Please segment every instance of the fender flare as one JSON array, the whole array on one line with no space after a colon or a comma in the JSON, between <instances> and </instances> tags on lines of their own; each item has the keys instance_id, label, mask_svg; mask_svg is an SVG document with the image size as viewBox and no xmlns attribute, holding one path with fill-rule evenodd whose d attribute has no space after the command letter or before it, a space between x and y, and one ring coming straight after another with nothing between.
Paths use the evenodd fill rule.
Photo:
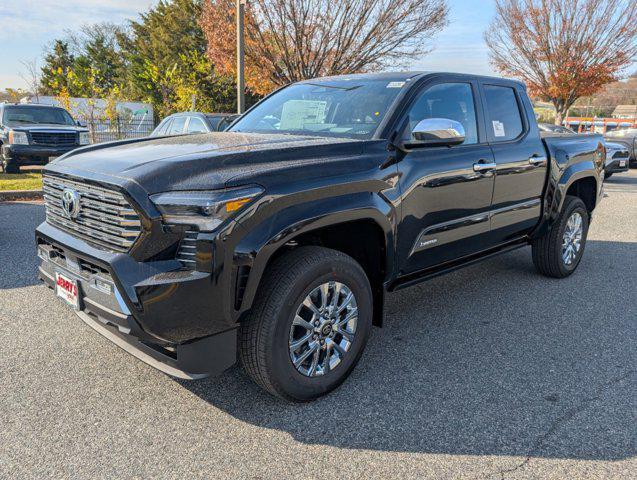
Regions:
<instances>
[{"instance_id":1,"label":"fender flare","mask_svg":"<svg viewBox=\"0 0 637 480\"><path fill-rule=\"evenodd\" d=\"M385 268L389 275L394 271L396 213L394 207L379 194L368 192L359 192L342 196L325 198L294 205L280 210L265 218L257 225L249 228L249 233L238 242L234 250L233 257L234 268L245 266L250 267L250 271L239 311L239 316L251 308L262 278L269 261L276 252L287 243L304 234L330 226L361 220L370 220L379 226L383 232L387 254Z\"/></svg>"},{"instance_id":2,"label":"fender flare","mask_svg":"<svg viewBox=\"0 0 637 480\"><path fill-rule=\"evenodd\" d=\"M596 204L600 191L599 181L595 173L596 169L595 165L593 161L588 160L581 162L575 163L568 165L557 179L550 178L548 187L545 196L546 200L546 204L544 212L544 220L536 231L530 237L537 238L547 232L557 219L563 207L567 192L574 183L585 178L590 178L594 180L596 185ZM558 165L554 164L554 168Z\"/></svg>"},{"instance_id":3,"label":"fender flare","mask_svg":"<svg viewBox=\"0 0 637 480\"><path fill-rule=\"evenodd\" d=\"M560 178L558 184L553 207L551 211L551 218L556 219L563 206L568 189L576 182L585 178L592 178L595 182L596 200L595 207L597 203L597 196L599 193L599 181L595 174L596 169L594 164L591 160L570 165L565 169Z\"/></svg>"}]
</instances>

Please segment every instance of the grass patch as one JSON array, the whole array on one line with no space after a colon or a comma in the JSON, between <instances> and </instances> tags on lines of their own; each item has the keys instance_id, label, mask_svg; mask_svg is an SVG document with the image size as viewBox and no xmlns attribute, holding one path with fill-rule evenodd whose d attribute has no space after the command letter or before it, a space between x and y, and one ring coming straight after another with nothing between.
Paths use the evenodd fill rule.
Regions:
<instances>
[{"instance_id":1,"label":"grass patch","mask_svg":"<svg viewBox=\"0 0 637 480\"><path fill-rule=\"evenodd\" d=\"M41 173L30 173L12 174L0 173L0 191L17 190L42 190L42 177Z\"/></svg>"}]
</instances>

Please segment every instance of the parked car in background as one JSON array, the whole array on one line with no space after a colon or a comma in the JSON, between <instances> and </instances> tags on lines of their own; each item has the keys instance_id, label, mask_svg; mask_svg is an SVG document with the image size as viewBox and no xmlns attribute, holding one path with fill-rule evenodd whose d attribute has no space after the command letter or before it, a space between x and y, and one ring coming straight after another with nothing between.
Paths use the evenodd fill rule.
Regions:
<instances>
[{"instance_id":1,"label":"parked car in background","mask_svg":"<svg viewBox=\"0 0 637 480\"><path fill-rule=\"evenodd\" d=\"M621 173L629 170L629 162L630 152L626 145L614 142L605 141L606 153L606 157L604 169L606 179L611 177L615 173ZM547 123L539 123L538 128L545 134L579 135L576 132L569 128L563 126Z\"/></svg>"},{"instance_id":2,"label":"parked car in background","mask_svg":"<svg viewBox=\"0 0 637 480\"><path fill-rule=\"evenodd\" d=\"M66 110L60 107L36 104L0 104L0 165L5 173L19 173L21 166L34 165L44 165L52 159L62 155L82 145L90 144L88 129L79 125Z\"/></svg>"},{"instance_id":3,"label":"parked car in background","mask_svg":"<svg viewBox=\"0 0 637 480\"><path fill-rule=\"evenodd\" d=\"M629 155L630 163L633 167L637 167L637 128L629 128L627 129L622 129L610 131L605 134L605 138L609 141L624 145L629 151Z\"/></svg>"},{"instance_id":4,"label":"parked car in background","mask_svg":"<svg viewBox=\"0 0 637 480\"><path fill-rule=\"evenodd\" d=\"M547 123L538 123L538 127L541 132L547 132L559 134L577 134L576 132L569 128L563 126Z\"/></svg>"},{"instance_id":5,"label":"parked car in background","mask_svg":"<svg viewBox=\"0 0 637 480\"><path fill-rule=\"evenodd\" d=\"M212 114L196 112L183 112L171 115L165 118L156 128L150 136L152 137L203 133L223 131L240 115L233 114Z\"/></svg>"},{"instance_id":6,"label":"parked car in background","mask_svg":"<svg viewBox=\"0 0 637 480\"><path fill-rule=\"evenodd\" d=\"M561 279L574 273L584 253L589 223L601 197L605 150L602 135L540 135L525 85L513 80L448 73L383 73L324 78L291 84L260 101L226 130L188 138L149 138L87 147L71 153L47 166L44 172L46 219L36 230L40 278L91 327L137 357L173 376L194 379L222 372L239 360L253 380L272 394L288 400L308 401L330 392L344 381L360 358L373 325L382 325L385 294L517 248L531 246L533 262L540 274ZM489 280L485 280L474 302L489 302ZM390 355L398 346L387 344L385 355Z\"/></svg>"},{"instance_id":7,"label":"parked car in background","mask_svg":"<svg viewBox=\"0 0 637 480\"><path fill-rule=\"evenodd\" d=\"M613 174L618 173L627 172L630 167L630 151L624 144L606 141L605 144L606 149L605 172L605 177L606 179L610 178Z\"/></svg>"}]
</instances>

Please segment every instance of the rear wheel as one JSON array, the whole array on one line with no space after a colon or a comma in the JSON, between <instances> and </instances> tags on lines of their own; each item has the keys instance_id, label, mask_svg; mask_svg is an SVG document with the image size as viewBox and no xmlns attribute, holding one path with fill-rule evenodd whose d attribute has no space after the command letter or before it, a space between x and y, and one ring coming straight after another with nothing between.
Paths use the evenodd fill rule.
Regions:
<instances>
[{"instance_id":1,"label":"rear wheel","mask_svg":"<svg viewBox=\"0 0 637 480\"><path fill-rule=\"evenodd\" d=\"M367 276L359 264L350 257L340 252L320 247L301 247L277 259L263 278L262 286L248 319L240 328L240 356L243 367L253 380L273 395L292 401L310 401L330 392L345 380L357 363L367 342L372 327L372 292Z\"/></svg>"},{"instance_id":2,"label":"rear wheel","mask_svg":"<svg viewBox=\"0 0 637 480\"><path fill-rule=\"evenodd\" d=\"M533 261L538 271L544 275L555 278L563 278L573 274L580 262L584 252L589 225L589 214L584 203L579 197L567 196L561 213L551 228L544 236L533 241L532 246Z\"/></svg>"}]
</instances>

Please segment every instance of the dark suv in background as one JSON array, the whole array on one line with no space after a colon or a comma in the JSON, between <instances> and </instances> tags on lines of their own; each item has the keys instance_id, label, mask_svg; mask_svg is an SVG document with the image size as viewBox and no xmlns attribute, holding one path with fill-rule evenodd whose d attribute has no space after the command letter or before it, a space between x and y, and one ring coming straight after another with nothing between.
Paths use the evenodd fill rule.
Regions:
<instances>
[{"instance_id":1,"label":"dark suv in background","mask_svg":"<svg viewBox=\"0 0 637 480\"><path fill-rule=\"evenodd\" d=\"M82 145L90 144L88 129L80 126L65 109L53 106L28 104L0 104L0 165L5 173L19 173L21 166L34 165L45 165L53 158L60 156Z\"/></svg>"}]
</instances>

